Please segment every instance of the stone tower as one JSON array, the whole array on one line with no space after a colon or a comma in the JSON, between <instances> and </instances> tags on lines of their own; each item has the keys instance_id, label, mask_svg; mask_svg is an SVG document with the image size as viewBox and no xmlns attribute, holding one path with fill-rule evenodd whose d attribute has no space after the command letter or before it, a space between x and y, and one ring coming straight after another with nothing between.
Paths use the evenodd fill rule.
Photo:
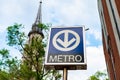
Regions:
<instances>
[{"instance_id":1,"label":"stone tower","mask_svg":"<svg viewBox=\"0 0 120 80\"><path fill-rule=\"evenodd\" d=\"M42 68L41 63L39 61L40 57L41 59L40 52L39 52L41 49L45 49L43 48L39 49L40 50L38 51L38 48L37 50L35 49L29 48L32 47L32 43L34 40L38 40L35 42L41 42L43 40L44 36L42 30L42 28L38 25L42 24L42 14L41 13L42 1L40 1L39 8L38 10L36 19L32 26L32 28L30 32L28 34L29 39L28 44L29 45L28 50L30 51L26 51L28 52L23 55L25 56L27 60L24 60L24 61L27 65L29 69L29 70L36 71L37 76L37 80L41 79L40 78L39 75ZM35 80L36 78L31 76L32 77L28 79L30 80ZM35 45L34 46L41 48L38 46L42 46L39 44Z\"/></svg>"}]
</instances>

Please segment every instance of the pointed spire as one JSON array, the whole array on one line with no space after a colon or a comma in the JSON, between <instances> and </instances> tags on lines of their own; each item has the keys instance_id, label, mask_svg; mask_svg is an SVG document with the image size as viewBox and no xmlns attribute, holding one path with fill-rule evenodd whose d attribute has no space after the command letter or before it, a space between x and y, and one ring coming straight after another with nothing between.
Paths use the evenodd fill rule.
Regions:
<instances>
[{"instance_id":1,"label":"pointed spire","mask_svg":"<svg viewBox=\"0 0 120 80\"><path fill-rule=\"evenodd\" d=\"M32 24L32 29L29 33L28 36L29 36L34 33L37 33L40 34L43 38L44 36L42 32L42 30L39 26L38 28L38 24L42 23L42 14L41 10L42 6L42 1L40 1L40 3L37 15L36 19L33 25Z\"/></svg>"},{"instance_id":2,"label":"pointed spire","mask_svg":"<svg viewBox=\"0 0 120 80\"><path fill-rule=\"evenodd\" d=\"M37 24L42 23L42 15L41 11L42 7L42 1L40 1L40 3L37 15L36 19L34 24Z\"/></svg>"}]
</instances>

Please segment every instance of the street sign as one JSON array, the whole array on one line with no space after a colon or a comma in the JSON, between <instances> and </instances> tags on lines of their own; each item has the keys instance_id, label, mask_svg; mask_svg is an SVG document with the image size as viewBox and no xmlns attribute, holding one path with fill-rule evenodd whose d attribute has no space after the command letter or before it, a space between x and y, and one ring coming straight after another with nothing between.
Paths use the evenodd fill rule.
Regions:
<instances>
[{"instance_id":1,"label":"street sign","mask_svg":"<svg viewBox=\"0 0 120 80\"><path fill-rule=\"evenodd\" d=\"M48 46L47 51L45 58L46 58L45 61L45 66L50 67L55 67L60 69L64 67L61 66L66 66L70 68L68 69L78 69L80 68L81 70L81 67L86 66L86 62L85 47L85 31L84 27L61 27L57 28L51 28L50 33Z\"/></svg>"}]
</instances>

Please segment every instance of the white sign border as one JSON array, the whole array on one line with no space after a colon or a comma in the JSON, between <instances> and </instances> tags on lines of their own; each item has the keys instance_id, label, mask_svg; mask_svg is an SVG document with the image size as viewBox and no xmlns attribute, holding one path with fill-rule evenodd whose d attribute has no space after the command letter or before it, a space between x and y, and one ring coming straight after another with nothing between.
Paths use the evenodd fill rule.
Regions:
<instances>
[{"instance_id":1,"label":"white sign border","mask_svg":"<svg viewBox=\"0 0 120 80\"><path fill-rule=\"evenodd\" d=\"M57 27L51 27L50 30L48 40L46 51L45 56L45 61L44 65L47 66L47 65L51 66L62 65L72 65L70 66L75 65L77 66L82 65L86 65L87 64L86 51L86 45L85 32L85 26L75 26L69 27L71 26L67 27L64 27L61 26ZM84 62L82 63L47 63L48 51L50 44L49 46L49 42L51 37L51 29L56 28L79 28L82 27L83 31L83 37L84 51Z\"/></svg>"}]
</instances>

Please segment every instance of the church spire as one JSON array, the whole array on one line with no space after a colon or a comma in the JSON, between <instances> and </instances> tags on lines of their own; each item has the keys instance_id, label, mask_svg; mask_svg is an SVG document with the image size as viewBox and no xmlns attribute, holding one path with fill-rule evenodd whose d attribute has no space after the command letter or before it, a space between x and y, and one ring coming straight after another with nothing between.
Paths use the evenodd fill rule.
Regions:
<instances>
[{"instance_id":1,"label":"church spire","mask_svg":"<svg viewBox=\"0 0 120 80\"><path fill-rule=\"evenodd\" d=\"M38 10L37 16L35 21L33 25L32 24L32 29L29 33L28 36L29 36L36 33L41 35L43 38L44 36L42 32L42 28L41 28L37 25L42 24L42 14L41 10L42 6L42 1L40 1L40 4Z\"/></svg>"},{"instance_id":2,"label":"church spire","mask_svg":"<svg viewBox=\"0 0 120 80\"><path fill-rule=\"evenodd\" d=\"M41 13L42 1L40 1L40 3L37 15L36 20L34 24L37 24L42 23L42 13Z\"/></svg>"}]
</instances>

